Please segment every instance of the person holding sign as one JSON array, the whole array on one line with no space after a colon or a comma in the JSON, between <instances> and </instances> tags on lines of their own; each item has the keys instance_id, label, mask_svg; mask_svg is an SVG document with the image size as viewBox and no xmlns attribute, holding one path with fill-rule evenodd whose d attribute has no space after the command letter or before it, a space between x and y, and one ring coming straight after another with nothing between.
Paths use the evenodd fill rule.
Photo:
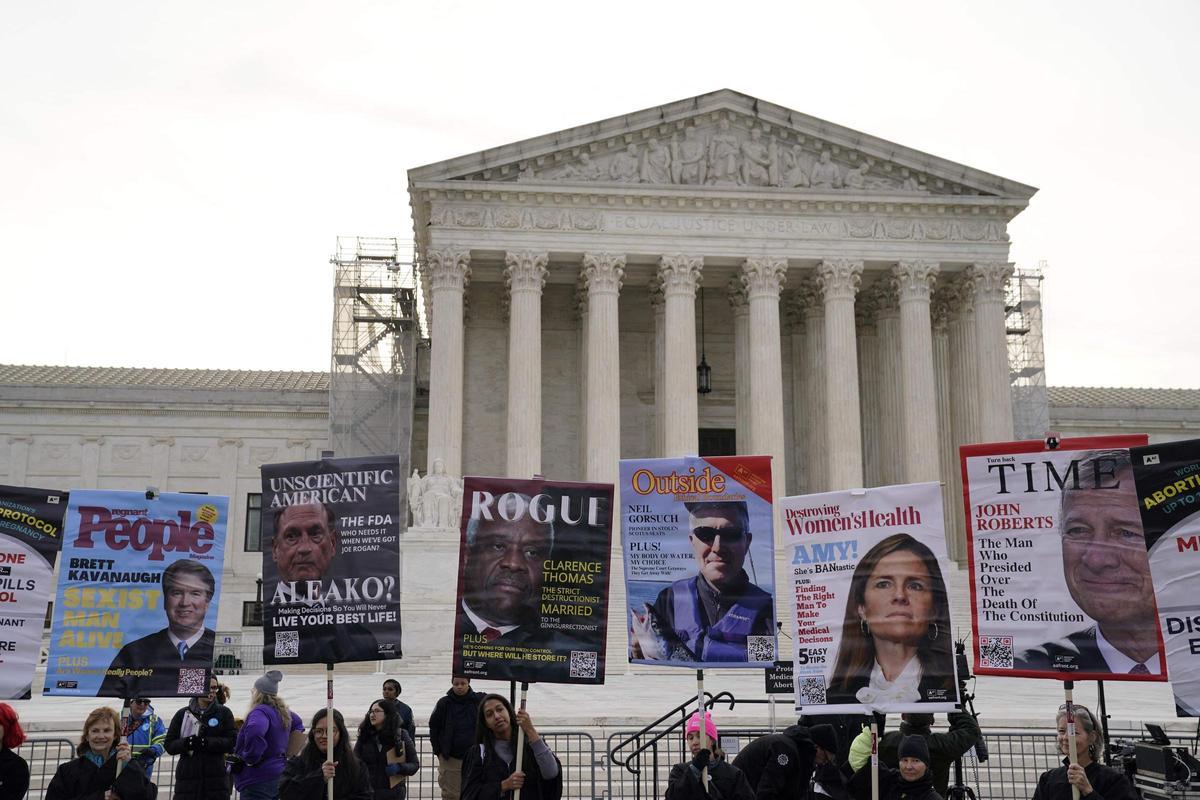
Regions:
<instances>
[{"instance_id":1,"label":"person holding sign","mask_svg":"<svg viewBox=\"0 0 1200 800\"><path fill-rule=\"evenodd\" d=\"M924 701L955 702L954 660L946 586L935 556L929 548L907 533L897 533L880 540L859 562L852 575L840 643L827 696L827 703L857 703L873 706Z\"/></svg>"},{"instance_id":2,"label":"person holding sign","mask_svg":"<svg viewBox=\"0 0 1200 800\"><path fill-rule=\"evenodd\" d=\"M1099 723L1088 709L1077 704L1071 706L1074 719L1077 757L1077 763L1069 764L1070 744L1067 719L1067 705L1059 707L1056 720L1058 750L1064 757L1063 766L1046 771L1040 776L1032 800L1070 800L1073 796L1072 787L1078 788L1080 800L1138 800L1138 794L1122 771L1101 764L1096 761L1100 748Z\"/></svg>"},{"instance_id":3,"label":"person holding sign","mask_svg":"<svg viewBox=\"0 0 1200 800\"><path fill-rule=\"evenodd\" d=\"M365 766L356 759L349 745L349 737L342 714L337 710L333 709L333 725L330 727L326 708L321 708L314 715L305 747L300 754L289 759L279 783L279 800L325 800L328 795L328 782L332 781L334 800L372 800L373 796L370 777ZM327 745L332 754L327 756Z\"/></svg>"},{"instance_id":4,"label":"person holding sign","mask_svg":"<svg viewBox=\"0 0 1200 800\"><path fill-rule=\"evenodd\" d=\"M406 793L406 784L403 779L416 773L420 766L415 743L402 725L395 705L387 699L381 699L372 703L358 730L358 737L354 747L354 753L367 770L375 800L404 800Z\"/></svg>"},{"instance_id":5,"label":"person holding sign","mask_svg":"<svg viewBox=\"0 0 1200 800\"><path fill-rule=\"evenodd\" d=\"M209 694L194 698L174 715L166 734L165 744L166 752L177 756L173 800L229 800L230 788L226 778L225 754L233 748L237 733L232 712L217 700L221 686L214 676L209 682Z\"/></svg>"},{"instance_id":6,"label":"person holding sign","mask_svg":"<svg viewBox=\"0 0 1200 800\"><path fill-rule=\"evenodd\" d=\"M76 749L78 757L59 766L45 793L46 800L156 800L157 788L139 768L128 768L132 753L129 744L119 742L120 720L116 711L108 707L101 707L92 711L85 720L81 739Z\"/></svg>"},{"instance_id":7,"label":"person holding sign","mask_svg":"<svg viewBox=\"0 0 1200 800\"><path fill-rule=\"evenodd\" d=\"M880 765L878 772L878 800L943 800L933 785L930 753L925 739L918 735L909 735L902 740L898 749L899 769ZM858 800L872 800L872 770L869 765L872 732L870 728L865 726L851 748L849 766L855 771L850 783L851 795Z\"/></svg>"},{"instance_id":8,"label":"person holding sign","mask_svg":"<svg viewBox=\"0 0 1200 800\"><path fill-rule=\"evenodd\" d=\"M688 751L692 757L690 762L676 764L671 770L665 796L666 800L707 800L711 797L723 800L755 800L755 794L743 773L725 760L725 755L719 745L718 732L710 712L705 712L703 736L698 712L692 714L685 726L685 741ZM707 791L702 780L702 771L707 768L711 784Z\"/></svg>"},{"instance_id":9,"label":"person holding sign","mask_svg":"<svg viewBox=\"0 0 1200 800\"><path fill-rule=\"evenodd\" d=\"M522 800L561 800L563 779L561 763L533 725L528 713L523 710L515 714L507 699L500 695L488 694L479 706L476 730L476 746L468 751L463 767L461 800L498 800L507 793L520 789ZM524 732L524 749L519 770L515 768L518 733L516 725Z\"/></svg>"}]
</instances>

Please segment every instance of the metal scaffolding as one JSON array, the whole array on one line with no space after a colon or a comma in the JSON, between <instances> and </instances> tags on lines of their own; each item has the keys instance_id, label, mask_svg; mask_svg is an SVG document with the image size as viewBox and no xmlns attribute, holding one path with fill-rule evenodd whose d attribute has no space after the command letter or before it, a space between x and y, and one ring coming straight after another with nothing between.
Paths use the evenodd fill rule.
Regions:
<instances>
[{"instance_id":1,"label":"metal scaffolding","mask_svg":"<svg viewBox=\"0 0 1200 800\"><path fill-rule=\"evenodd\" d=\"M335 267L333 336L329 398L331 446L338 457L400 454L402 472L407 474L413 419L419 315L411 244L394 238L338 237L336 253L330 260Z\"/></svg>"},{"instance_id":2,"label":"metal scaffolding","mask_svg":"<svg viewBox=\"0 0 1200 800\"><path fill-rule=\"evenodd\" d=\"M1045 262L1041 261L1036 269L1016 269L1006 285L1006 323L1015 437L1019 439L1041 439L1050 427L1043 340L1042 297L1042 285Z\"/></svg>"}]
</instances>

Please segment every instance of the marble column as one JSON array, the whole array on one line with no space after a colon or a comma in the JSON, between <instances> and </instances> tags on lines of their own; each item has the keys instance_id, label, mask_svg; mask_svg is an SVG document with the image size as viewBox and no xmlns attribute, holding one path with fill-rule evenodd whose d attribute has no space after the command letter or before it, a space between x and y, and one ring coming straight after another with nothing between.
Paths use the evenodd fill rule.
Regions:
<instances>
[{"instance_id":1,"label":"marble column","mask_svg":"<svg viewBox=\"0 0 1200 800\"><path fill-rule=\"evenodd\" d=\"M252 568L255 573L262 567L255 568L251 559L238 558L245 543L244 534L247 526L245 500L238 492L238 481L240 461L240 451L244 444L242 438L218 438L218 449L221 474L221 492L230 498L230 517L238 516L242 520L240 525L236 530L242 535L235 538L235 530L232 523L229 527L224 552L223 568L228 576L239 572L237 567L240 561L244 565L243 570Z\"/></svg>"},{"instance_id":2,"label":"marble column","mask_svg":"<svg viewBox=\"0 0 1200 800\"><path fill-rule=\"evenodd\" d=\"M786 259L769 257L753 257L743 262L741 278L746 290L749 308L750 383L754 391L754 400L750 414L750 447L741 452L772 455L772 480L775 498L783 497L786 481L786 446L783 409L782 353L779 302L781 288L786 280L787 264Z\"/></svg>"},{"instance_id":3,"label":"marble column","mask_svg":"<svg viewBox=\"0 0 1200 800\"><path fill-rule=\"evenodd\" d=\"M698 400L696 380L695 294L702 275L702 257L683 254L673 254L660 258L659 271L665 297L663 373L664 389L664 455L669 457L698 454Z\"/></svg>"},{"instance_id":4,"label":"marble column","mask_svg":"<svg viewBox=\"0 0 1200 800\"><path fill-rule=\"evenodd\" d=\"M860 412L863 444L864 486L878 486L882 484L881 434L880 423L880 346L875 316L876 312L873 296L867 292L861 292L856 303L856 327L859 367Z\"/></svg>"},{"instance_id":5,"label":"marble column","mask_svg":"<svg viewBox=\"0 0 1200 800\"><path fill-rule=\"evenodd\" d=\"M809 493L825 491L829 486L829 465L826 447L826 430L827 426L826 397L825 313L821 291L814 279L810 278L797 287L796 298L802 309L805 332L801 371L801 400L804 410L801 427L802 450L806 480L802 491Z\"/></svg>"},{"instance_id":6,"label":"marble column","mask_svg":"<svg viewBox=\"0 0 1200 800\"><path fill-rule=\"evenodd\" d=\"M829 490L838 490L861 487L863 480L854 307L855 295L860 284L863 265L861 261L846 259L833 259L820 262L816 270L818 285L822 293L825 313L826 437Z\"/></svg>"},{"instance_id":7,"label":"marble column","mask_svg":"<svg viewBox=\"0 0 1200 800\"><path fill-rule=\"evenodd\" d=\"M735 402L735 414L736 448L738 453L748 453L755 452L750 449L750 419L753 394L751 392L751 358L750 309L745 286L740 275L733 275L730 280L728 288L728 297L734 321Z\"/></svg>"},{"instance_id":8,"label":"marble column","mask_svg":"<svg viewBox=\"0 0 1200 800\"><path fill-rule=\"evenodd\" d=\"M878 391L880 415L880 467L879 478L882 485L892 485L904 482L904 452L903 387L900 316L897 291L888 278L880 278L870 291L876 310L876 323L879 346L879 372Z\"/></svg>"},{"instance_id":9,"label":"marble column","mask_svg":"<svg viewBox=\"0 0 1200 800\"><path fill-rule=\"evenodd\" d=\"M547 274L548 253L544 252L521 251L506 253L504 277L509 291L510 305L508 358L507 449L506 473L508 477L529 478L541 472L541 297Z\"/></svg>"},{"instance_id":10,"label":"marble column","mask_svg":"<svg viewBox=\"0 0 1200 800\"><path fill-rule=\"evenodd\" d=\"M653 275L650 280L648 291L649 300L652 310L654 329L654 357L652 362L654 395L654 446L652 454L657 457L665 456L665 409L666 403L664 378L666 367L664 358L666 337L665 326L665 297L661 281L657 275Z\"/></svg>"},{"instance_id":11,"label":"marble column","mask_svg":"<svg viewBox=\"0 0 1200 800\"><path fill-rule=\"evenodd\" d=\"M957 469L957 451L952 438L951 409L949 322L953 300L953 292L947 287L940 286L931 299L931 314L933 360L938 426L938 450L939 474L942 484L943 520L948 556L956 561L960 560L956 547L960 537L957 531L955 508L962 505L961 496L953 493L953 477Z\"/></svg>"},{"instance_id":12,"label":"marble column","mask_svg":"<svg viewBox=\"0 0 1200 800\"><path fill-rule=\"evenodd\" d=\"M459 246L427 251L425 267L432 295L430 329L431 346L426 469L432 472L435 461L441 460L448 474L460 477L462 473L462 443L464 364L464 330L463 321L464 293L470 279L469 250Z\"/></svg>"},{"instance_id":13,"label":"marble column","mask_svg":"<svg viewBox=\"0 0 1200 800\"><path fill-rule=\"evenodd\" d=\"M81 452L81 488L91 489L98 488L99 472L100 449L105 440L103 436L91 435L80 436Z\"/></svg>"},{"instance_id":14,"label":"marble column","mask_svg":"<svg viewBox=\"0 0 1200 800\"><path fill-rule=\"evenodd\" d=\"M904 434L904 481L909 483L939 480L938 423L930 309L930 298L939 269L937 263L925 261L901 261L892 271L892 281L898 293L900 308L903 418Z\"/></svg>"},{"instance_id":15,"label":"marble column","mask_svg":"<svg viewBox=\"0 0 1200 800\"><path fill-rule=\"evenodd\" d=\"M808 466L804 460L803 430L805 413L803 397L803 356L805 345L805 329L802 306L798 299L797 293L793 290L784 294L782 299L786 330L790 339L789 356L790 370L791 406L786 413L791 413L792 437L792 465L788 472L789 480L787 494L800 494L808 480Z\"/></svg>"},{"instance_id":16,"label":"marble column","mask_svg":"<svg viewBox=\"0 0 1200 800\"><path fill-rule=\"evenodd\" d=\"M581 476L586 474L588 458L588 438L587 434L588 414L588 358L589 336L587 289L582 269L577 280L575 296L575 307L579 326L578 349L577 354L580 392L579 399L579 416L582 434L578 438L578 460Z\"/></svg>"},{"instance_id":17,"label":"marble column","mask_svg":"<svg viewBox=\"0 0 1200 800\"><path fill-rule=\"evenodd\" d=\"M1009 441L1013 438L1014 429L1008 359L1005 302L1005 284L1012 271L1012 265L1003 262L976 263L966 270L974 286L974 311L976 327L976 356L978 367L980 434L984 442Z\"/></svg>"},{"instance_id":18,"label":"marble column","mask_svg":"<svg viewBox=\"0 0 1200 800\"><path fill-rule=\"evenodd\" d=\"M9 461L8 484L15 486L23 486L27 483L28 463L28 453L34 437L27 435L15 435L7 438L10 446Z\"/></svg>"},{"instance_id":19,"label":"marble column","mask_svg":"<svg viewBox=\"0 0 1200 800\"><path fill-rule=\"evenodd\" d=\"M620 395L618 297L624 273L625 256L608 253L589 253L583 257L583 274L587 292L587 366L588 380L586 428L587 447L586 476L587 481L616 483L618 479L618 463L620 456Z\"/></svg>"},{"instance_id":20,"label":"marble column","mask_svg":"<svg viewBox=\"0 0 1200 800\"><path fill-rule=\"evenodd\" d=\"M951 309L948 333L949 343L950 431L955 460L955 466L946 490L954 499L953 503L956 537L948 553L961 564L966 562L965 513L961 499L963 487L959 465L958 446L983 441L979 421L979 397L976 334L974 311L975 287L971 277L964 274L947 290Z\"/></svg>"}]
</instances>

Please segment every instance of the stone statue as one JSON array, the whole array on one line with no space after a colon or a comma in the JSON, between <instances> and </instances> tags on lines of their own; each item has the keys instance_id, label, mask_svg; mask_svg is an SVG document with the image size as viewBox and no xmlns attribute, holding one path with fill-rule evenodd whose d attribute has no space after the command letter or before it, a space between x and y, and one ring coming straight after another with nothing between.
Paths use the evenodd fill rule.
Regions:
<instances>
[{"instance_id":1,"label":"stone statue","mask_svg":"<svg viewBox=\"0 0 1200 800\"><path fill-rule=\"evenodd\" d=\"M926 187L922 186L916 175L911 174L904 179L901 188L905 191L915 192L918 191L924 191Z\"/></svg>"},{"instance_id":2,"label":"stone statue","mask_svg":"<svg viewBox=\"0 0 1200 800\"><path fill-rule=\"evenodd\" d=\"M741 170L741 182L746 185L759 186L765 186L770 184L774 163L771 156L770 148L761 141L761 131L757 128L753 128L750 132L750 138L742 143L741 148L742 159Z\"/></svg>"},{"instance_id":3,"label":"stone statue","mask_svg":"<svg viewBox=\"0 0 1200 800\"><path fill-rule=\"evenodd\" d=\"M813 167L809 177L811 186L815 188L841 188L841 177L837 166L831 160L831 153L827 150L822 150L819 160Z\"/></svg>"},{"instance_id":4,"label":"stone statue","mask_svg":"<svg viewBox=\"0 0 1200 800\"><path fill-rule=\"evenodd\" d=\"M783 154L784 165L781 183L785 188L809 186L809 180L804 168L804 160L803 151L800 145L793 145L789 150L785 150Z\"/></svg>"},{"instance_id":5,"label":"stone statue","mask_svg":"<svg viewBox=\"0 0 1200 800\"><path fill-rule=\"evenodd\" d=\"M624 182L637 182L639 178L639 163L638 150L636 144L631 143L624 152L617 153L610 162L610 178L615 181Z\"/></svg>"},{"instance_id":6,"label":"stone statue","mask_svg":"<svg viewBox=\"0 0 1200 800\"><path fill-rule=\"evenodd\" d=\"M709 139L708 150L707 184L737 184L739 180L739 164L740 144L737 136L731 131L728 119L722 118L718 124L718 131Z\"/></svg>"},{"instance_id":7,"label":"stone statue","mask_svg":"<svg viewBox=\"0 0 1200 800\"><path fill-rule=\"evenodd\" d=\"M700 185L705 183L706 175L706 166L705 162L706 152L705 142L697 138L695 127L687 127L684 131L684 138L681 144L673 137L672 142L672 178L676 184Z\"/></svg>"},{"instance_id":8,"label":"stone statue","mask_svg":"<svg viewBox=\"0 0 1200 800\"><path fill-rule=\"evenodd\" d=\"M422 517L422 479L419 474L418 470L414 467L412 475L407 479L407 500L412 516L414 526L419 525Z\"/></svg>"},{"instance_id":9,"label":"stone statue","mask_svg":"<svg viewBox=\"0 0 1200 800\"><path fill-rule=\"evenodd\" d=\"M456 528L458 524L457 510L461 507L463 488L462 481L447 474L443 460L439 458L434 460L431 471L422 479L418 477L416 469L409 481L409 503L413 512L414 526L429 528ZM414 481L419 481L419 485L414 492ZM418 500L414 506L414 497Z\"/></svg>"},{"instance_id":10,"label":"stone statue","mask_svg":"<svg viewBox=\"0 0 1200 800\"><path fill-rule=\"evenodd\" d=\"M537 177L534 167L529 162L521 169L517 179L520 182L531 180L535 180Z\"/></svg>"},{"instance_id":11,"label":"stone statue","mask_svg":"<svg viewBox=\"0 0 1200 800\"><path fill-rule=\"evenodd\" d=\"M648 143L648 147L643 157L640 174L642 182L651 183L671 183L671 152L659 142L658 138L651 138Z\"/></svg>"},{"instance_id":12,"label":"stone statue","mask_svg":"<svg viewBox=\"0 0 1200 800\"><path fill-rule=\"evenodd\" d=\"M866 174L870 168L870 163L863 161L848 170L843 180L844 187L850 189L863 189L867 187L867 181Z\"/></svg>"},{"instance_id":13,"label":"stone statue","mask_svg":"<svg viewBox=\"0 0 1200 800\"><path fill-rule=\"evenodd\" d=\"M590 153L586 151L580 153L578 164L568 164L561 175L562 179L589 181L600 180L603 176L603 171L601 167L591 160Z\"/></svg>"}]
</instances>

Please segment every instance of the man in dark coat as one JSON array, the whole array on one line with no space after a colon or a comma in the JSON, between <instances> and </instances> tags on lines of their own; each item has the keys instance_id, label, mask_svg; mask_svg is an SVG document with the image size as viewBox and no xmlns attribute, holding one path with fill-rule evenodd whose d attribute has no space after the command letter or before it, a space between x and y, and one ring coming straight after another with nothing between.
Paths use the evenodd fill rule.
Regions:
<instances>
[{"instance_id":1,"label":"man in dark coat","mask_svg":"<svg viewBox=\"0 0 1200 800\"><path fill-rule=\"evenodd\" d=\"M979 726L973 716L963 713L948 713L949 730L945 733L931 731L934 718L932 714L904 713L898 730L889 732L882 736L879 743L879 756L882 763L890 767L899 767L898 749L905 736L916 735L925 739L930 753L930 768L934 787L940 795L945 796L948 784L950 769L956 759L962 756L978 741L981 734Z\"/></svg>"},{"instance_id":2,"label":"man in dark coat","mask_svg":"<svg viewBox=\"0 0 1200 800\"><path fill-rule=\"evenodd\" d=\"M733 765L743 772L755 792L757 800L775 800L798 797L807 790L813 773L816 750L807 727L795 723L781 733L764 735L746 745L734 760Z\"/></svg>"},{"instance_id":3,"label":"man in dark coat","mask_svg":"<svg viewBox=\"0 0 1200 800\"><path fill-rule=\"evenodd\" d=\"M461 789L462 763L468 751L474 744L478 707L484 695L471 690L469 678L453 677L451 688L436 704L429 721L430 745L438 760L438 781L443 800L458 800Z\"/></svg>"},{"instance_id":4,"label":"man in dark coat","mask_svg":"<svg viewBox=\"0 0 1200 800\"><path fill-rule=\"evenodd\" d=\"M836 800L847 800L848 794L845 776L838 765L837 756L839 749L839 741L837 732L833 725L824 723L812 726L809 730L815 748L814 769L812 787L809 796L813 800L822 800L827 797Z\"/></svg>"},{"instance_id":5,"label":"man in dark coat","mask_svg":"<svg viewBox=\"0 0 1200 800\"><path fill-rule=\"evenodd\" d=\"M174 800L227 800L230 793L225 767L225 754L233 750L237 732L231 710L216 701L219 685L215 677L210 679L208 695L192 699L188 705L175 713L167 732L165 746L168 753L179 756L175 769Z\"/></svg>"}]
</instances>

